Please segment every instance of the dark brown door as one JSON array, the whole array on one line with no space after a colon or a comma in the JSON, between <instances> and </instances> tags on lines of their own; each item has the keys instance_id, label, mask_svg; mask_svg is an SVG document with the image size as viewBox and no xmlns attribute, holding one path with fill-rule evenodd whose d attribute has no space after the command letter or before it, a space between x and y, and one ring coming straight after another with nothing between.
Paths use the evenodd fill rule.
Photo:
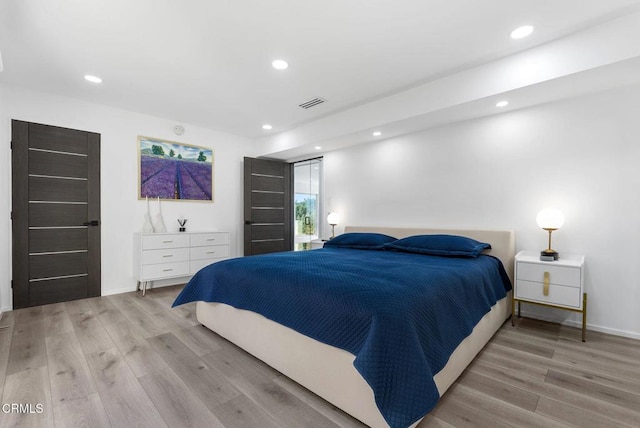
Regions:
<instances>
[{"instance_id":1,"label":"dark brown door","mask_svg":"<svg viewBox=\"0 0 640 428\"><path fill-rule=\"evenodd\" d=\"M244 157L244 252L245 256L292 250L292 203L291 180L291 165L284 162Z\"/></svg>"},{"instance_id":2,"label":"dark brown door","mask_svg":"<svg viewBox=\"0 0 640 428\"><path fill-rule=\"evenodd\" d=\"M100 238L100 134L12 120L12 199L13 271L13 309L90 297L99 296L101 291Z\"/></svg>"}]
</instances>

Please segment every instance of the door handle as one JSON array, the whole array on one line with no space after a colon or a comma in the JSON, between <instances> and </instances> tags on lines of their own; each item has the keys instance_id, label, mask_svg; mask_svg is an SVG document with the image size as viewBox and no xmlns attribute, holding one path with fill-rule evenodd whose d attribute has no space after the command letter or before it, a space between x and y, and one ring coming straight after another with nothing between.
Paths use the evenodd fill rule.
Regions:
<instances>
[{"instance_id":1,"label":"door handle","mask_svg":"<svg viewBox=\"0 0 640 428\"><path fill-rule=\"evenodd\" d=\"M99 220L94 220L90 221L83 223L84 226L99 226Z\"/></svg>"},{"instance_id":2,"label":"door handle","mask_svg":"<svg viewBox=\"0 0 640 428\"><path fill-rule=\"evenodd\" d=\"M251 225L252 223L253 222L249 220L245 220L244 223L246 225Z\"/></svg>"}]
</instances>

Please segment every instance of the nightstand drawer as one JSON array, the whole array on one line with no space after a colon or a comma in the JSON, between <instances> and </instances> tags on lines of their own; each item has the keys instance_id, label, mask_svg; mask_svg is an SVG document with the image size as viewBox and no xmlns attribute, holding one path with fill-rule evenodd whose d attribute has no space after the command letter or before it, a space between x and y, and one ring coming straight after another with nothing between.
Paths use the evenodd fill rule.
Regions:
<instances>
[{"instance_id":1,"label":"nightstand drawer","mask_svg":"<svg viewBox=\"0 0 640 428\"><path fill-rule=\"evenodd\" d=\"M549 280L551 284L565 285L566 286L579 288L581 285L581 270L577 268L562 266L553 266L551 261L549 264L538 264L519 262L517 265L517 281L523 280L542 283L544 279L544 273L549 271Z\"/></svg>"},{"instance_id":2,"label":"nightstand drawer","mask_svg":"<svg viewBox=\"0 0 640 428\"><path fill-rule=\"evenodd\" d=\"M142 267L143 276L146 280L150 280L183 276L189 275L189 261L183 261L185 262L169 263L164 263L152 265L147 265Z\"/></svg>"},{"instance_id":3,"label":"nightstand drawer","mask_svg":"<svg viewBox=\"0 0 640 428\"><path fill-rule=\"evenodd\" d=\"M146 265L164 263L168 263L185 261L189 260L189 248L173 248L171 249L147 250L142 252L142 264Z\"/></svg>"},{"instance_id":4,"label":"nightstand drawer","mask_svg":"<svg viewBox=\"0 0 640 428\"><path fill-rule=\"evenodd\" d=\"M190 249L190 260L196 260L211 259L216 258L229 257L229 245L221 245L219 246L196 247Z\"/></svg>"},{"instance_id":5,"label":"nightstand drawer","mask_svg":"<svg viewBox=\"0 0 640 428\"><path fill-rule=\"evenodd\" d=\"M543 283L517 279L515 299L520 299L559 306L564 306L577 309L581 309L581 289L575 287L552 284L549 287L549 292L546 297L543 293Z\"/></svg>"}]
</instances>

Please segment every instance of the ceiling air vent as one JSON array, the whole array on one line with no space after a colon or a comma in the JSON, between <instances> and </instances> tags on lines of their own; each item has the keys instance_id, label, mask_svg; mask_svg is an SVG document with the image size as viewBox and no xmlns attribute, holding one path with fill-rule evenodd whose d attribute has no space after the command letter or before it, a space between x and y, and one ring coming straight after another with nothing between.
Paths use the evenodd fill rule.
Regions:
<instances>
[{"instance_id":1,"label":"ceiling air vent","mask_svg":"<svg viewBox=\"0 0 640 428\"><path fill-rule=\"evenodd\" d=\"M316 97L300 104L298 105L303 109L308 109L318 105L326 102L326 100L322 98L318 97Z\"/></svg>"}]
</instances>

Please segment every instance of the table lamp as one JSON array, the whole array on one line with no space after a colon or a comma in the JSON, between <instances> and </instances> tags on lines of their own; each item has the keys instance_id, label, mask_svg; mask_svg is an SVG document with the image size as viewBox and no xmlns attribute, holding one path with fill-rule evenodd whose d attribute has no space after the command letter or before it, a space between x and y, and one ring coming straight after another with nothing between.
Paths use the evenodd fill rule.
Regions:
<instances>
[{"instance_id":1,"label":"table lamp","mask_svg":"<svg viewBox=\"0 0 640 428\"><path fill-rule=\"evenodd\" d=\"M327 217L327 221L332 227L332 231L330 239L333 239L335 236L335 227L339 222L339 215L335 212L330 212Z\"/></svg>"},{"instance_id":2,"label":"table lamp","mask_svg":"<svg viewBox=\"0 0 640 428\"><path fill-rule=\"evenodd\" d=\"M551 238L552 232L561 228L564 223L564 216L560 210L552 208L547 208L539 212L536 218L537 225L548 232L548 248L540 252L540 260L551 261L558 259L558 252L552 249L551 244Z\"/></svg>"}]
</instances>

